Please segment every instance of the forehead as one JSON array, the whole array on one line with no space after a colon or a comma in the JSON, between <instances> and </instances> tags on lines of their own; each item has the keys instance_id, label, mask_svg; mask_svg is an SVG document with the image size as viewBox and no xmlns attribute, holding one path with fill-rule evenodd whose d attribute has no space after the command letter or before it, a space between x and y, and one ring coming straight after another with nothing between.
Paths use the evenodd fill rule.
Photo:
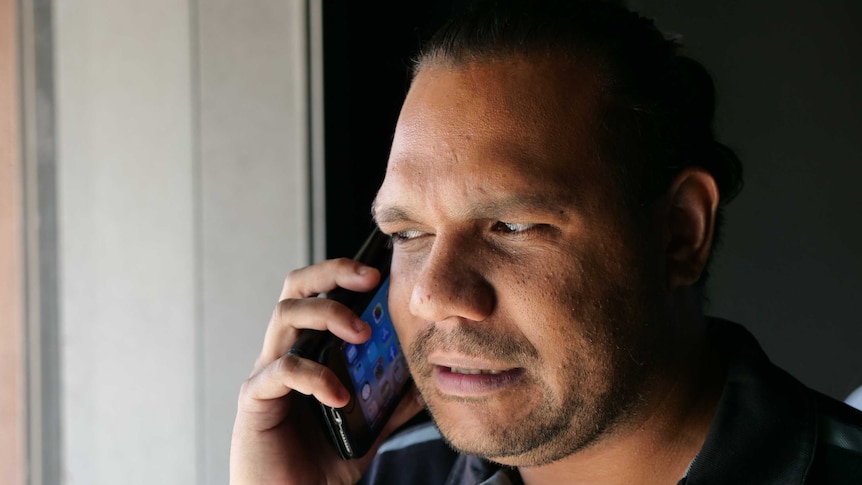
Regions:
<instances>
[{"instance_id":1,"label":"forehead","mask_svg":"<svg viewBox=\"0 0 862 485\"><path fill-rule=\"evenodd\" d=\"M492 193L496 190L580 194L571 187L602 176L608 171L600 164L597 138L601 124L601 81L597 71L590 66L547 56L536 60L520 58L474 62L462 65L433 64L422 68L413 81L397 124L385 180L377 201L391 196L389 186L397 185L398 192L415 189L427 194L435 192L437 188L466 192L484 189Z\"/></svg>"}]
</instances>

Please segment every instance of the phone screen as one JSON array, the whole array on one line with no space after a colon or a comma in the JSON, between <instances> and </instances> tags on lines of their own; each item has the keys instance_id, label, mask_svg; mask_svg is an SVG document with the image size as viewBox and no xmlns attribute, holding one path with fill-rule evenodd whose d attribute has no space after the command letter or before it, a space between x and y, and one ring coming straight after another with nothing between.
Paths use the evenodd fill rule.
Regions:
<instances>
[{"instance_id":1,"label":"phone screen","mask_svg":"<svg viewBox=\"0 0 862 485\"><path fill-rule=\"evenodd\" d=\"M384 423L390 409L396 405L403 387L409 379L405 360L393 327L388 305L389 278L387 277L363 312L359 317L372 328L372 335L368 341L359 345L343 342L341 347L355 391L356 399L372 432L376 432Z\"/></svg>"}]
</instances>

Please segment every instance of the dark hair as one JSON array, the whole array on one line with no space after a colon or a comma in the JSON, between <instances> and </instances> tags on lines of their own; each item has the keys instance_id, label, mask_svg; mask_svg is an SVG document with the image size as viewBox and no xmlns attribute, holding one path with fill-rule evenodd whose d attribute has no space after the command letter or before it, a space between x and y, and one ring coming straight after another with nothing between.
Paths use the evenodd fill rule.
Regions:
<instances>
[{"instance_id":1,"label":"dark hair","mask_svg":"<svg viewBox=\"0 0 862 485\"><path fill-rule=\"evenodd\" d=\"M414 64L414 74L428 64L458 64L516 56L553 55L589 62L601 69L605 81L602 155L614 164L629 203L634 207L644 207L662 194L674 177L686 166L701 166L712 174L719 188L722 206L734 198L742 188L742 165L732 150L715 139L713 125L716 93L711 76L701 64L680 54L681 45L658 30L653 21L614 3L598 0L480 0L469 4L440 28L423 47ZM715 233L717 239L722 217L720 212Z\"/></svg>"}]
</instances>

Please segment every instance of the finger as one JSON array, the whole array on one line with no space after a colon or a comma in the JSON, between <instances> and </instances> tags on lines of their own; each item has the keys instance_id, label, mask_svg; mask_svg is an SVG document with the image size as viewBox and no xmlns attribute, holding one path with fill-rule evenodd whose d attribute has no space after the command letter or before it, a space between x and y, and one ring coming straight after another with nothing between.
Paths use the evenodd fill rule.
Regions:
<instances>
[{"instance_id":1,"label":"finger","mask_svg":"<svg viewBox=\"0 0 862 485\"><path fill-rule=\"evenodd\" d=\"M370 327L348 308L342 304L333 300L316 298L292 299L280 301L276 306L267 329L257 367L265 366L285 354L297 340L300 329L325 330L350 343L359 344L367 341L371 334Z\"/></svg>"},{"instance_id":2,"label":"finger","mask_svg":"<svg viewBox=\"0 0 862 485\"><path fill-rule=\"evenodd\" d=\"M339 258L325 261L317 264L292 271L285 280L279 300L295 298L303 298L327 292L339 287L355 291L367 291L373 288L378 282L380 278L380 272L374 268L347 258Z\"/></svg>"},{"instance_id":3,"label":"finger","mask_svg":"<svg viewBox=\"0 0 862 485\"><path fill-rule=\"evenodd\" d=\"M240 395L240 409L253 414L265 414L280 404L273 402L287 396L292 390L308 395L313 395L318 401L333 407L344 407L349 401L349 393L342 383L330 369L316 362L293 355L284 355L247 380Z\"/></svg>"}]
</instances>

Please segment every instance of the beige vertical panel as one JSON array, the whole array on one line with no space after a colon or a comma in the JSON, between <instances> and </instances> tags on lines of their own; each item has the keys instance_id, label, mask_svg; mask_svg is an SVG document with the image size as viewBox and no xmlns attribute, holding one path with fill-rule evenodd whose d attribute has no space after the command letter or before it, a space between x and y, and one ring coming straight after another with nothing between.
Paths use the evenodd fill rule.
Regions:
<instances>
[{"instance_id":1,"label":"beige vertical panel","mask_svg":"<svg viewBox=\"0 0 862 485\"><path fill-rule=\"evenodd\" d=\"M195 402L195 348L194 208L191 25L188 3L169 0L122 2L111 0L54 1L58 212L60 277L62 400L64 483L79 485L186 485L196 483Z\"/></svg>"},{"instance_id":2,"label":"beige vertical panel","mask_svg":"<svg viewBox=\"0 0 862 485\"><path fill-rule=\"evenodd\" d=\"M201 218L202 258L201 342L202 416L200 441L203 451L203 483L227 483L229 443L239 385L248 375L261 344L264 330L287 271L308 263L309 244L307 88L305 0L262 0L248 3L229 0L198 0Z\"/></svg>"},{"instance_id":3,"label":"beige vertical panel","mask_svg":"<svg viewBox=\"0 0 862 485\"><path fill-rule=\"evenodd\" d=\"M0 390L0 483L14 485L24 485L25 413L24 409L23 302L23 254L21 172L18 88L17 77L19 73L18 64L17 19L16 2L12 0L0 0Z\"/></svg>"}]
</instances>

